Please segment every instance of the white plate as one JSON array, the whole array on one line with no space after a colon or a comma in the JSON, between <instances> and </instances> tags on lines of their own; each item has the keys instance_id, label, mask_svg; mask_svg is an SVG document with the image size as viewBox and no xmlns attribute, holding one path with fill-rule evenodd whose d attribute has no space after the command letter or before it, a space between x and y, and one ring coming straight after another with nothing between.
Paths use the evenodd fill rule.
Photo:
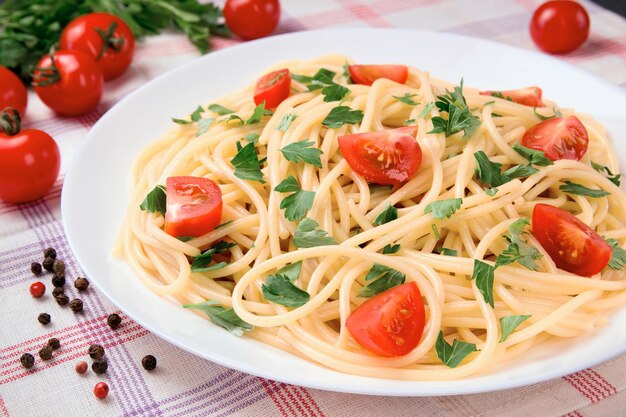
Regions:
<instances>
[{"instance_id":1,"label":"white plate","mask_svg":"<svg viewBox=\"0 0 626 417\"><path fill-rule=\"evenodd\" d=\"M209 54L153 80L127 97L105 114L92 129L75 156L65 181L62 197L62 217L69 242L82 267L101 292L133 319L164 339L186 350L231 368L283 382L334 391L368 394L403 395L445 395L492 391L534 383L561 376L596 364L626 351L626 309L613 315L608 326L587 337L564 341L532 351L520 361L486 375L445 382L412 382L383 380L342 374L305 361L250 339L234 337L222 329L166 300L154 295L141 285L124 264L111 258L110 254L128 199L130 166L141 148L158 137L171 126L170 117L188 114L198 104L207 102L253 81L263 69L281 60L311 58L330 53L347 54L360 63L405 63L425 69L438 78L457 81L464 77L466 85L494 89L540 85L546 98L555 99L562 107L574 107L597 118L615 135L626 130L626 96L622 90L588 73L544 55L483 40L446 34L404 30L351 29L301 32L251 42ZM626 160L626 147L617 147L623 167Z\"/></svg>"}]
</instances>

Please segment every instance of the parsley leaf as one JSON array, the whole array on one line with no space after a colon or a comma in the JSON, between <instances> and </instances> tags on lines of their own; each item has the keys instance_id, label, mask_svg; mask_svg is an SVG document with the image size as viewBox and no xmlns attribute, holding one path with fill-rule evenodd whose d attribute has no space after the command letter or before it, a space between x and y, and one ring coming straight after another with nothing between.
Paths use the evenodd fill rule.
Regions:
<instances>
[{"instance_id":1,"label":"parsley leaf","mask_svg":"<svg viewBox=\"0 0 626 417\"><path fill-rule=\"evenodd\" d=\"M405 281L406 275L392 268L379 264L375 263L367 274L365 278L366 281L373 281L361 289L358 294L359 297L371 297L393 287L403 284Z\"/></svg>"},{"instance_id":2,"label":"parsley leaf","mask_svg":"<svg viewBox=\"0 0 626 417\"><path fill-rule=\"evenodd\" d=\"M363 112L360 110L353 110L347 106L337 106L331 110L322 122L323 125L329 128L339 128L345 124L353 124L361 122L363 118Z\"/></svg>"},{"instance_id":3,"label":"parsley leaf","mask_svg":"<svg viewBox=\"0 0 626 417\"><path fill-rule=\"evenodd\" d=\"M286 114L281 120L279 124L275 129L284 132L286 132L291 124L293 120L295 120L297 116L298 115L294 114L289 113L291 114Z\"/></svg>"},{"instance_id":4,"label":"parsley leaf","mask_svg":"<svg viewBox=\"0 0 626 417\"><path fill-rule=\"evenodd\" d=\"M404 126L410 126L414 124L415 123L415 119L407 119L404 124Z\"/></svg>"},{"instance_id":5,"label":"parsley leaf","mask_svg":"<svg viewBox=\"0 0 626 417\"><path fill-rule=\"evenodd\" d=\"M321 168L322 166L320 156L323 152L319 149L315 147L315 142L303 140L304 141L294 142L283 147L280 151L287 160L296 163L303 162Z\"/></svg>"},{"instance_id":6,"label":"parsley leaf","mask_svg":"<svg viewBox=\"0 0 626 417\"><path fill-rule=\"evenodd\" d=\"M499 191L497 187L493 187L495 188L485 189L484 191L487 195L492 196L494 196Z\"/></svg>"},{"instance_id":7,"label":"parsley leaf","mask_svg":"<svg viewBox=\"0 0 626 417\"><path fill-rule=\"evenodd\" d=\"M451 346L444 338L443 333L444 332L440 331L436 341L435 348L438 357L445 365L451 368L454 368L459 365L462 360L471 353L477 351L476 345L472 343L469 343L454 339Z\"/></svg>"},{"instance_id":8,"label":"parsley leaf","mask_svg":"<svg viewBox=\"0 0 626 417\"><path fill-rule=\"evenodd\" d=\"M561 112L557 109L553 107L553 115L548 116L544 116L538 113L536 109L538 108L534 107L533 106L533 111L536 116L542 121L547 120L558 117L562 117L563 116Z\"/></svg>"},{"instance_id":9,"label":"parsley leaf","mask_svg":"<svg viewBox=\"0 0 626 417\"><path fill-rule=\"evenodd\" d=\"M439 230L436 224L432 223L434 224L431 224L431 229L432 229L435 236L438 240L440 239L440 235Z\"/></svg>"},{"instance_id":10,"label":"parsley leaf","mask_svg":"<svg viewBox=\"0 0 626 417\"><path fill-rule=\"evenodd\" d=\"M406 93L402 96L392 96L392 97L401 102L411 106L415 106L420 104L416 102L411 98L417 96L417 94L414 94Z\"/></svg>"},{"instance_id":11,"label":"parsley leaf","mask_svg":"<svg viewBox=\"0 0 626 417\"><path fill-rule=\"evenodd\" d=\"M175 123L183 125L185 124L189 124L193 123L192 121L188 120L175 118L171 118L171 120Z\"/></svg>"},{"instance_id":12,"label":"parsley leaf","mask_svg":"<svg viewBox=\"0 0 626 417\"><path fill-rule=\"evenodd\" d=\"M626 250L624 250L616 239L609 238L605 240L611 247L613 251L610 259L608 265L611 269L618 270L622 270L626 262Z\"/></svg>"},{"instance_id":13,"label":"parsley leaf","mask_svg":"<svg viewBox=\"0 0 626 417\"><path fill-rule=\"evenodd\" d=\"M308 86L309 91L312 91L320 89L329 84L334 83L333 79L335 75L335 72L329 70L324 68L320 68L317 72L311 79Z\"/></svg>"},{"instance_id":14,"label":"parsley leaf","mask_svg":"<svg viewBox=\"0 0 626 417\"><path fill-rule=\"evenodd\" d=\"M299 74L291 73L291 78L296 81L301 83L304 84L310 83L313 79L312 77Z\"/></svg>"},{"instance_id":15,"label":"parsley leaf","mask_svg":"<svg viewBox=\"0 0 626 417\"><path fill-rule=\"evenodd\" d=\"M493 288L495 267L477 259L475 259L473 268L472 279L476 279L476 284L486 303L488 303L492 308L494 307Z\"/></svg>"},{"instance_id":16,"label":"parsley leaf","mask_svg":"<svg viewBox=\"0 0 626 417\"><path fill-rule=\"evenodd\" d=\"M198 130L195 136L197 137L200 136L206 132L213 122L215 118L205 118L196 122L197 126L198 126Z\"/></svg>"},{"instance_id":17,"label":"parsley leaf","mask_svg":"<svg viewBox=\"0 0 626 417\"><path fill-rule=\"evenodd\" d=\"M219 104L210 104L207 109L219 115L225 115L235 113L235 111L227 108Z\"/></svg>"},{"instance_id":18,"label":"parsley leaf","mask_svg":"<svg viewBox=\"0 0 626 417\"><path fill-rule=\"evenodd\" d=\"M529 225L529 219L523 218L516 221L509 226L509 230L510 234L502 236L509 242L508 247L498 255L495 264L495 268L516 262L531 270L536 270L539 268L534 261L542 258L541 253L534 247L530 245L525 241L521 239L521 235L525 226Z\"/></svg>"},{"instance_id":19,"label":"parsley leaf","mask_svg":"<svg viewBox=\"0 0 626 417\"><path fill-rule=\"evenodd\" d=\"M430 113L433 108L434 108L435 104L435 103L432 102L427 105L424 108L418 115L417 117L421 119L425 119Z\"/></svg>"},{"instance_id":20,"label":"parsley leaf","mask_svg":"<svg viewBox=\"0 0 626 417\"><path fill-rule=\"evenodd\" d=\"M302 264L302 260L292 263L285 266L277 271L275 275L281 275L287 277L292 282L296 281L299 277L301 273Z\"/></svg>"},{"instance_id":21,"label":"parsley leaf","mask_svg":"<svg viewBox=\"0 0 626 417\"><path fill-rule=\"evenodd\" d=\"M462 131L464 132L463 139L467 138L473 134L481 125L480 119L472 114L462 93L463 85L463 80L461 80L460 85L455 87L453 92L447 92L447 94L441 96L437 96L437 100L435 103L439 110L448 113L448 118L445 119L439 116L433 118L432 121L435 128L427 133L445 133L447 137Z\"/></svg>"},{"instance_id":22,"label":"parsley leaf","mask_svg":"<svg viewBox=\"0 0 626 417\"><path fill-rule=\"evenodd\" d=\"M511 179L526 177L538 172L538 169L534 168L530 163L526 165L520 165L514 166L509 169L501 175L506 178Z\"/></svg>"},{"instance_id":23,"label":"parsley leaf","mask_svg":"<svg viewBox=\"0 0 626 417\"><path fill-rule=\"evenodd\" d=\"M483 151L478 151L473 154L478 164L477 171L479 179L485 184L495 187L502 185L511 180L501 174L501 168L502 164L493 162L491 162Z\"/></svg>"},{"instance_id":24,"label":"parsley leaf","mask_svg":"<svg viewBox=\"0 0 626 417\"><path fill-rule=\"evenodd\" d=\"M347 62L343 65L343 69L342 78L343 76L346 80L347 85L348 84L352 84L353 83L350 75L349 69L349 65Z\"/></svg>"},{"instance_id":25,"label":"parsley leaf","mask_svg":"<svg viewBox=\"0 0 626 417\"><path fill-rule=\"evenodd\" d=\"M258 106L256 106L251 116L245 122L246 125L254 124L260 122L263 115L266 115L265 102L266 101L262 101Z\"/></svg>"},{"instance_id":26,"label":"parsley leaf","mask_svg":"<svg viewBox=\"0 0 626 417\"><path fill-rule=\"evenodd\" d=\"M149 192L144 200L140 205L140 209L144 211L152 212L153 213L158 212L165 216L166 210L166 196L165 187L161 185L157 185L154 189Z\"/></svg>"},{"instance_id":27,"label":"parsley leaf","mask_svg":"<svg viewBox=\"0 0 626 417\"><path fill-rule=\"evenodd\" d=\"M432 213L433 218L438 219L450 218L461 206L463 202L462 198L453 198L444 200L434 201L429 204L425 207L424 214Z\"/></svg>"},{"instance_id":28,"label":"parsley leaf","mask_svg":"<svg viewBox=\"0 0 626 417\"><path fill-rule=\"evenodd\" d=\"M274 192L275 191L283 193L288 192L296 192L300 190L300 187L298 182L296 178L292 175L291 175L285 179L274 188Z\"/></svg>"},{"instance_id":29,"label":"parsley leaf","mask_svg":"<svg viewBox=\"0 0 626 417\"><path fill-rule=\"evenodd\" d=\"M584 186L580 184L569 181L565 181L565 184L560 186L559 189L567 193L586 196L594 198L598 198L610 195L610 193L606 191L599 189L591 189Z\"/></svg>"},{"instance_id":30,"label":"parsley leaf","mask_svg":"<svg viewBox=\"0 0 626 417\"><path fill-rule=\"evenodd\" d=\"M245 331L249 331L253 329L253 326L239 318L232 308L226 309L217 302L212 300L194 304L187 304L183 305L184 308L201 310L208 315L212 322L224 328L234 335L239 337L242 336Z\"/></svg>"},{"instance_id":31,"label":"parsley leaf","mask_svg":"<svg viewBox=\"0 0 626 417\"><path fill-rule=\"evenodd\" d=\"M450 256L457 256L458 252L455 250L443 247L442 247L438 249L438 253L443 255Z\"/></svg>"},{"instance_id":32,"label":"parsley leaf","mask_svg":"<svg viewBox=\"0 0 626 417\"><path fill-rule=\"evenodd\" d=\"M254 143L250 142L240 149L231 161L231 162L235 169L234 175L241 179L257 181L264 183L263 174L261 170L257 152Z\"/></svg>"},{"instance_id":33,"label":"parsley leaf","mask_svg":"<svg viewBox=\"0 0 626 417\"><path fill-rule=\"evenodd\" d=\"M514 144L512 147L516 152L528 160L531 164L539 166L546 166L553 165L553 161L546 157L544 152L537 150L531 149L523 146L519 144Z\"/></svg>"},{"instance_id":34,"label":"parsley leaf","mask_svg":"<svg viewBox=\"0 0 626 417\"><path fill-rule=\"evenodd\" d=\"M386 244L382 251L383 254L394 254L398 252L401 249L401 245L399 244L392 245L390 244Z\"/></svg>"},{"instance_id":35,"label":"parsley leaf","mask_svg":"<svg viewBox=\"0 0 626 417\"><path fill-rule=\"evenodd\" d=\"M591 166L592 164L593 169L601 173L604 172L609 176L607 178L617 186L619 187L621 182L620 183L621 174L616 174L614 175L609 168L603 165L596 163L593 161L591 161Z\"/></svg>"},{"instance_id":36,"label":"parsley leaf","mask_svg":"<svg viewBox=\"0 0 626 417\"><path fill-rule=\"evenodd\" d=\"M204 110L202 106L198 106L190 115L190 120L172 118L172 121L178 124L190 124L199 121Z\"/></svg>"},{"instance_id":37,"label":"parsley leaf","mask_svg":"<svg viewBox=\"0 0 626 417\"><path fill-rule=\"evenodd\" d=\"M211 247L196 257L194 259L191 266L191 272L204 272L213 270L220 269L227 265L224 261L210 266L209 265L212 261L214 255L226 252L229 249L237 245L231 242L219 241Z\"/></svg>"},{"instance_id":38,"label":"parsley leaf","mask_svg":"<svg viewBox=\"0 0 626 417\"><path fill-rule=\"evenodd\" d=\"M304 217L307 211L312 208L315 197L315 192L300 189L298 182L293 176L290 176L275 187L275 191L282 192L294 192L292 194L282 200L280 206L281 209L285 209L285 217L290 221L295 221Z\"/></svg>"},{"instance_id":39,"label":"parsley leaf","mask_svg":"<svg viewBox=\"0 0 626 417\"><path fill-rule=\"evenodd\" d=\"M239 121L239 122L241 125L245 124L245 122L239 115L235 114L230 114L229 117L220 119L218 122L218 123L222 123L221 122L227 123L234 120Z\"/></svg>"},{"instance_id":40,"label":"parsley leaf","mask_svg":"<svg viewBox=\"0 0 626 417\"><path fill-rule=\"evenodd\" d=\"M396 208L390 204L388 204L388 207L379 214L375 219L373 223L376 226L384 224L397 219L398 217L398 213Z\"/></svg>"},{"instance_id":41,"label":"parsley leaf","mask_svg":"<svg viewBox=\"0 0 626 417\"><path fill-rule=\"evenodd\" d=\"M248 142L253 143L256 145L257 144L260 137L261 136L257 133L251 133L242 138Z\"/></svg>"},{"instance_id":42,"label":"parsley leaf","mask_svg":"<svg viewBox=\"0 0 626 417\"><path fill-rule=\"evenodd\" d=\"M309 218L304 218L298 225L294 237L294 245L299 248L307 248L328 245L336 245L337 241L324 230L319 228L319 224L315 221Z\"/></svg>"},{"instance_id":43,"label":"parsley leaf","mask_svg":"<svg viewBox=\"0 0 626 417\"><path fill-rule=\"evenodd\" d=\"M499 323L500 321L501 335L500 342L504 342L508 337L520 324L532 316L528 315L511 315L513 316L508 316L500 318Z\"/></svg>"},{"instance_id":44,"label":"parsley leaf","mask_svg":"<svg viewBox=\"0 0 626 417\"><path fill-rule=\"evenodd\" d=\"M284 275L269 275L267 278L266 283L262 284L262 293L266 300L289 307L299 307L307 303L311 296L305 291L294 285L290 278Z\"/></svg>"},{"instance_id":45,"label":"parsley leaf","mask_svg":"<svg viewBox=\"0 0 626 417\"><path fill-rule=\"evenodd\" d=\"M322 93L324 96L323 102L327 102L340 101L344 98L351 93L349 89L341 85L335 83L331 83L322 89Z\"/></svg>"}]
</instances>

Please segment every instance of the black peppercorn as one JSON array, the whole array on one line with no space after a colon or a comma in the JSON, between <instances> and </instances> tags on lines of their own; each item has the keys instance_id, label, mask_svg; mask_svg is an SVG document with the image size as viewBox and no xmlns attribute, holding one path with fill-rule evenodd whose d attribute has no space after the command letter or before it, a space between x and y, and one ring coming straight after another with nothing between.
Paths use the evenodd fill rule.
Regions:
<instances>
[{"instance_id":1,"label":"black peppercorn","mask_svg":"<svg viewBox=\"0 0 626 417\"><path fill-rule=\"evenodd\" d=\"M92 371L97 374L101 374L106 373L106 372L108 368L108 364L107 360L103 358L104 359L99 359L94 361L92 364Z\"/></svg>"},{"instance_id":2,"label":"black peppercorn","mask_svg":"<svg viewBox=\"0 0 626 417\"><path fill-rule=\"evenodd\" d=\"M45 346L41 348L38 353L41 359L45 361L52 359L53 355L52 357L53 349L49 346Z\"/></svg>"},{"instance_id":3,"label":"black peppercorn","mask_svg":"<svg viewBox=\"0 0 626 417\"><path fill-rule=\"evenodd\" d=\"M83 302L79 299L73 299L69 304L72 311L75 312L79 312L83 310Z\"/></svg>"},{"instance_id":4,"label":"black peppercorn","mask_svg":"<svg viewBox=\"0 0 626 417\"><path fill-rule=\"evenodd\" d=\"M157 364L157 362L156 358L152 355L146 355L142 360L142 365L145 370L151 371L155 369Z\"/></svg>"},{"instance_id":5,"label":"black peppercorn","mask_svg":"<svg viewBox=\"0 0 626 417\"><path fill-rule=\"evenodd\" d=\"M64 294L64 289L62 285L61 287L57 287L53 288L52 294L55 298L59 295Z\"/></svg>"},{"instance_id":6,"label":"black peppercorn","mask_svg":"<svg viewBox=\"0 0 626 417\"><path fill-rule=\"evenodd\" d=\"M111 329L117 329L121 323L122 319L121 318L118 314L114 313L110 314L107 318L107 323Z\"/></svg>"},{"instance_id":7,"label":"black peppercorn","mask_svg":"<svg viewBox=\"0 0 626 417\"><path fill-rule=\"evenodd\" d=\"M48 247L50 248L45 249L43 253L44 254L44 258L48 258L56 259L57 255L56 251L54 248Z\"/></svg>"},{"instance_id":8,"label":"black peppercorn","mask_svg":"<svg viewBox=\"0 0 626 417\"><path fill-rule=\"evenodd\" d=\"M55 299L58 305L63 306L67 305L69 302L69 298L66 294L62 293L55 297Z\"/></svg>"},{"instance_id":9,"label":"black peppercorn","mask_svg":"<svg viewBox=\"0 0 626 417\"><path fill-rule=\"evenodd\" d=\"M93 359L101 359L104 355L104 349L101 345L97 344L92 344L88 349L88 355Z\"/></svg>"},{"instance_id":10,"label":"black peppercorn","mask_svg":"<svg viewBox=\"0 0 626 417\"><path fill-rule=\"evenodd\" d=\"M35 360L34 356L32 354L28 353L24 353L20 358L21 363L24 368L28 369L34 366Z\"/></svg>"},{"instance_id":11,"label":"black peppercorn","mask_svg":"<svg viewBox=\"0 0 626 417\"><path fill-rule=\"evenodd\" d=\"M86 278L80 277L76 279L74 283L75 288L79 290L80 291L86 291L89 286L89 282Z\"/></svg>"},{"instance_id":12,"label":"black peppercorn","mask_svg":"<svg viewBox=\"0 0 626 417\"><path fill-rule=\"evenodd\" d=\"M63 261L56 259L53 264L53 272L65 275L65 265Z\"/></svg>"},{"instance_id":13,"label":"black peppercorn","mask_svg":"<svg viewBox=\"0 0 626 417\"><path fill-rule=\"evenodd\" d=\"M66 281L64 273L55 273L52 278L52 283L54 287L61 287L65 285Z\"/></svg>"},{"instance_id":14,"label":"black peppercorn","mask_svg":"<svg viewBox=\"0 0 626 417\"><path fill-rule=\"evenodd\" d=\"M41 264L37 262L33 262L32 264L31 262L31 272L36 275L37 275L41 274L42 270L42 266Z\"/></svg>"},{"instance_id":15,"label":"black peppercorn","mask_svg":"<svg viewBox=\"0 0 626 417\"><path fill-rule=\"evenodd\" d=\"M41 324L46 325L50 323L51 321L51 317L49 314L45 313L40 313L38 317L38 320Z\"/></svg>"},{"instance_id":16,"label":"black peppercorn","mask_svg":"<svg viewBox=\"0 0 626 417\"><path fill-rule=\"evenodd\" d=\"M46 257L43 261L42 263L43 267L46 271L52 271L53 269L54 259L50 257Z\"/></svg>"},{"instance_id":17,"label":"black peppercorn","mask_svg":"<svg viewBox=\"0 0 626 417\"><path fill-rule=\"evenodd\" d=\"M60 346L60 342L58 338L50 338L46 344L54 350L55 350L59 349L61 345Z\"/></svg>"}]
</instances>

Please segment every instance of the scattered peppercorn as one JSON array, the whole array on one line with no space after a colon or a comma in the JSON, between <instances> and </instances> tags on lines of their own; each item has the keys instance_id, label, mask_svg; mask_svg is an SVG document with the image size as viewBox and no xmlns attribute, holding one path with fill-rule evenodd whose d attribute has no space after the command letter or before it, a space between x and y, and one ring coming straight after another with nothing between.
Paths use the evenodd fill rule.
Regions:
<instances>
[{"instance_id":1,"label":"scattered peppercorn","mask_svg":"<svg viewBox=\"0 0 626 417\"><path fill-rule=\"evenodd\" d=\"M51 360L53 356L52 357L53 349L49 346L45 346L41 348L38 353L41 359L45 361L50 360Z\"/></svg>"},{"instance_id":2,"label":"scattered peppercorn","mask_svg":"<svg viewBox=\"0 0 626 417\"><path fill-rule=\"evenodd\" d=\"M60 287L64 286L66 282L65 275L63 274L55 273L52 278L52 283L54 287Z\"/></svg>"},{"instance_id":3,"label":"scattered peppercorn","mask_svg":"<svg viewBox=\"0 0 626 417\"><path fill-rule=\"evenodd\" d=\"M29 288L29 290L31 294L34 298L39 298L43 296L45 292L45 286L46 285L39 281L32 283Z\"/></svg>"},{"instance_id":4,"label":"scattered peppercorn","mask_svg":"<svg viewBox=\"0 0 626 417\"><path fill-rule=\"evenodd\" d=\"M51 321L51 317L49 314L45 313L40 313L38 316L38 320L42 325L46 325L50 323Z\"/></svg>"},{"instance_id":5,"label":"scattered peppercorn","mask_svg":"<svg viewBox=\"0 0 626 417\"><path fill-rule=\"evenodd\" d=\"M40 263L36 262L32 262L31 265L31 272L36 275L37 275L41 274L42 270L42 266Z\"/></svg>"},{"instance_id":6,"label":"scattered peppercorn","mask_svg":"<svg viewBox=\"0 0 626 417\"><path fill-rule=\"evenodd\" d=\"M43 268L48 271L52 271L53 269L54 259L50 257L46 257L43 261L42 264Z\"/></svg>"},{"instance_id":7,"label":"scattered peppercorn","mask_svg":"<svg viewBox=\"0 0 626 417\"><path fill-rule=\"evenodd\" d=\"M48 258L56 259L57 255L56 251L54 248L48 247L50 248L46 248L43 253L44 254L44 258Z\"/></svg>"},{"instance_id":8,"label":"scattered peppercorn","mask_svg":"<svg viewBox=\"0 0 626 417\"><path fill-rule=\"evenodd\" d=\"M98 399L102 399L106 398L109 392L109 388L107 384L104 382L98 382L94 387L94 391L93 389L94 394Z\"/></svg>"},{"instance_id":9,"label":"scattered peppercorn","mask_svg":"<svg viewBox=\"0 0 626 417\"><path fill-rule=\"evenodd\" d=\"M69 298L66 294L62 293L55 297L55 299L58 305L63 306L67 305L69 302Z\"/></svg>"},{"instance_id":10,"label":"scattered peppercorn","mask_svg":"<svg viewBox=\"0 0 626 417\"><path fill-rule=\"evenodd\" d=\"M88 368L87 362L83 361L81 361L77 363L75 367L76 372L80 374L85 374L83 373L87 372Z\"/></svg>"},{"instance_id":11,"label":"scattered peppercorn","mask_svg":"<svg viewBox=\"0 0 626 417\"><path fill-rule=\"evenodd\" d=\"M53 272L63 274L65 273L65 265L63 261L56 259L53 264Z\"/></svg>"},{"instance_id":12,"label":"scattered peppercorn","mask_svg":"<svg viewBox=\"0 0 626 417\"><path fill-rule=\"evenodd\" d=\"M69 303L70 307L73 312L79 312L83 310L83 302L79 299L74 299Z\"/></svg>"},{"instance_id":13,"label":"scattered peppercorn","mask_svg":"<svg viewBox=\"0 0 626 417\"><path fill-rule=\"evenodd\" d=\"M101 345L97 344L92 344L88 349L88 355L93 359L101 359L104 355L104 349Z\"/></svg>"},{"instance_id":14,"label":"scattered peppercorn","mask_svg":"<svg viewBox=\"0 0 626 417\"><path fill-rule=\"evenodd\" d=\"M80 291L86 291L89 286L89 282L86 278L80 277L76 279L74 283L75 288L79 290Z\"/></svg>"},{"instance_id":15,"label":"scattered peppercorn","mask_svg":"<svg viewBox=\"0 0 626 417\"><path fill-rule=\"evenodd\" d=\"M117 329L121 323L122 319L121 318L118 314L114 313L110 314L107 318L107 323L111 329Z\"/></svg>"},{"instance_id":16,"label":"scattered peppercorn","mask_svg":"<svg viewBox=\"0 0 626 417\"><path fill-rule=\"evenodd\" d=\"M152 355L146 355L142 360L142 365L145 370L150 371L154 370L156 368L157 362L156 358Z\"/></svg>"},{"instance_id":17,"label":"scattered peppercorn","mask_svg":"<svg viewBox=\"0 0 626 417\"><path fill-rule=\"evenodd\" d=\"M59 349L61 345L60 346L60 342L58 338L50 338L46 344L54 350L55 350Z\"/></svg>"},{"instance_id":18,"label":"scattered peppercorn","mask_svg":"<svg viewBox=\"0 0 626 417\"><path fill-rule=\"evenodd\" d=\"M106 373L108 368L108 363L106 359L102 358L94 361L91 367L93 372L99 375L102 374Z\"/></svg>"},{"instance_id":19,"label":"scattered peppercorn","mask_svg":"<svg viewBox=\"0 0 626 417\"><path fill-rule=\"evenodd\" d=\"M29 369L34 366L35 360L34 356L32 354L28 353L24 353L20 358L21 363L24 368Z\"/></svg>"},{"instance_id":20,"label":"scattered peppercorn","mask_svg":"<svg viewBox=\"0 0 626 417\"><path fill-rule=\"evenodd\" d=\"M55 299L58 295L63 294L64 294L64 288L62 285L61 287L57 287L53 288L52 294Z\"/></svg>"}]
</instances>

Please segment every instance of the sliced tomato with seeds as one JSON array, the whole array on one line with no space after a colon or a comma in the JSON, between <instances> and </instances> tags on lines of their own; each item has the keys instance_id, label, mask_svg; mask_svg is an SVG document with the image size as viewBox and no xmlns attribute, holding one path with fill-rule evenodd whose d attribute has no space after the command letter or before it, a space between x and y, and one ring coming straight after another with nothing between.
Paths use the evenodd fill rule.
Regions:
<instances>
[{"instance_id":1,"label":"sliced tomato with seeds","mask_svg":"<svg viewBox=\"0 0 626 417\"><path fill-rule=\"evenodd\" d=\"M353 83L365 85L372 85L374 81L383 78L389 79L398 83L403 84L408 80L408 67L404 65L360 65L349 65L348 70Z\"/></svg>"},{"instance_id":2,"label":"sliced tomato with seeds","mask_svg":"<svg viewBox=\"0 0 626 417\"><path fill-rule=\"evenodd\" d=\"M542 97L542 90L538 87L526 87L528 88L500 91L481 91L480 94L490 96L502 98L520 104L528 106L537 107L543 106Z\"/></svg>"},{"instance_id":3,"label":"sliced tomato with seeds","mask_svg":"<svg viewBox=\"0 0 626 417\"><path fill-rule=\"evenodd\" d=\"M533 208L532 221L532 233L553 260L558 268L583 276L591 276L600 272L607 266L612 254L612 248L602 237L591 228L570 213L554 206L543 204L538 204Z\"/></svg>"},{"instance_id":4,"label":"sliced tomato with seeds","mask_svg":"<svg viewBox=\"0 0 626 417\"><path fill-rule=\"evenodd\" d=\"M187 236L198 237L211 231L220 224L222 216L222 195L219 186L212 180L200 177L185 176L167 178L166 185L166 201L165 232L176 237Z\"/></svg>"},{"instance_id":5,"label":"sliced tomato with seeds","mask_svg":"<svg viewBox=\"0 0 626 417\"><path fill-rule=\"evenodd\" d=\"M553 118L539 123L528 130L522 138L521 144L526 147L544 152L546 156L553 161L563 159L580 160L587 151L589 140L587 130L577 117L570 116L565 118L561 117Z\"/></svg>"},{"instance_id":6,"label":"sliced tomato with seeds","mask_svg":"<svg viewBox=\"0 0 626 417\"><path fill-rule=\"evenodd\" d=\"M425 323L425 311L420 292L415 282L410 282L387 290L371 298L355 309L346 320L346 326L355 341L369 351L375 354L388 357L405 355L414 349L421 339Z\"/></svg>"},{"instance_id":7,"label":"sliced tomato with seeds","mask_svg":"<svg viewBox=\"0 0 626 417\"><path fill-rule=\"evenodd\" d=\"M385 185L395 185L409 180L419 169L422 159L422 153L421 148L413 135L416 131L416 127L404 127L388 131L369 132L342 136L338 138L338 143L343 156L353 171L362 176L369 182Z\"/></svg>"},{"instance_id":8,"label":"sliced tomato with seeds","mask_svg":"<svg viewBox=\"0 0 626 417\"><path fill-rule=\"evenodd\" d=\"M254 96L254 101L257 106L264 101L266 103L265 107L271 109L275 108L290 95L291 87L291 77L288 69L283 69L274 71L263 76L257 81Z\"/></svg>"}]
</instances>

